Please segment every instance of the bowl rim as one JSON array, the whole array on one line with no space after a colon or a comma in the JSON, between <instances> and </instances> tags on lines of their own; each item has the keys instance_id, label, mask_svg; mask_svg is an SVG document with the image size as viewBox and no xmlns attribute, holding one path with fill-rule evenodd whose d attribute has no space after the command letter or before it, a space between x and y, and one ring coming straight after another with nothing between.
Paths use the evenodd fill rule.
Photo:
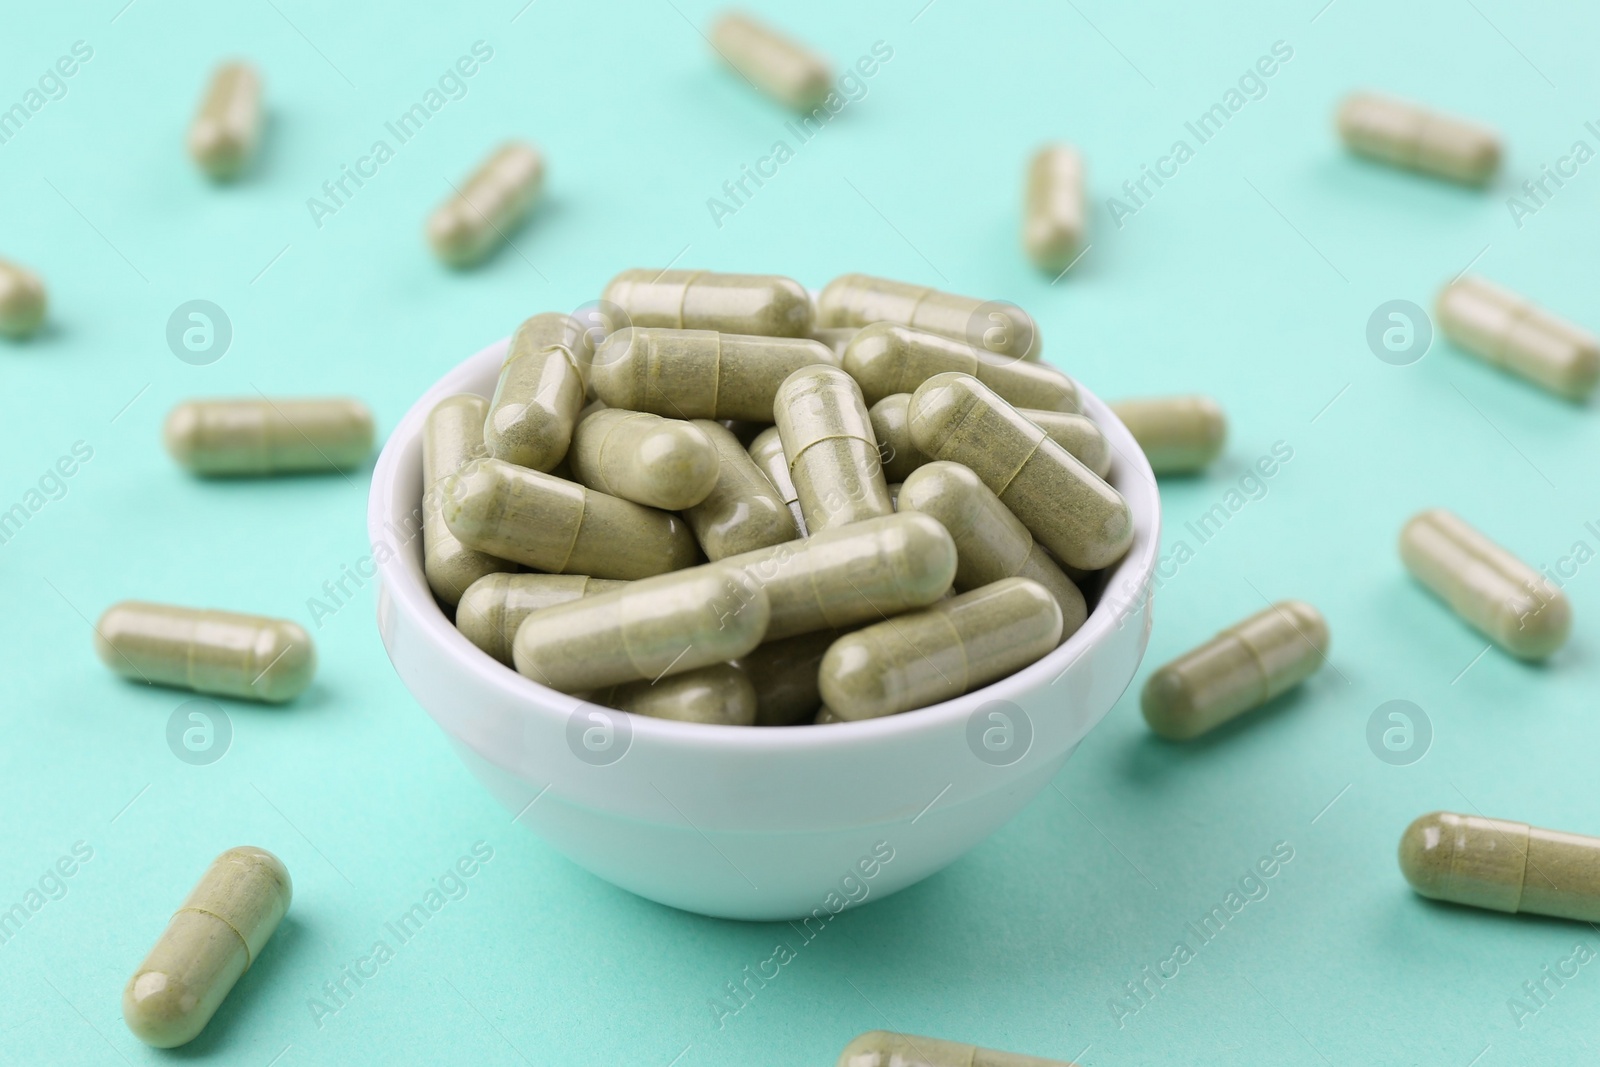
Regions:
<instances>
[{"instance_id":1,"label":"bowl rim","mask_svg":"<svg viewBox=\"0 0 1600 1067\"><path fill-rule=\"evenodd\" d=\"M1078 383L1081 407L1108 437L1117 461L1110 480L1128 500L1136 532L1132 546L1104 579L1099 601L1081 628L1043 658L997 681L941 703L890 716L816 726L809 729L756 727L683 722L607 710L628 716L634 745L645 742L662 749L713 746L754 756L790 752L810 753L902 736L939 733L963 724L976 709L996 701L1021 702L1027 695L1061 680L1075 663L1122 626L1149 597L1160 543L1160 499L1155 477L1142 450L1106 402ZM404 613L427 639L441 646L453 665L528 714L551 717L550 727L563 727L576 708L597 706L536 683L485 653L461 634L437 603L418 566L414 572L405 565L406 553L422 553L420 530L411 543L396 547L386 526L397 495L415 491L400 485L402 457L419 440L427 415L440 400L459 393L481 394L469 384L491 367L499 369L510 337L489 344L445 372L415 401L389 435L374 467L368 501L367 530L381 585L395 611ZM1082 728L1085 733L1110 711L1109 705ZM391 552L378 553L379 543L390 544Z\"/></svg>"}]
</instances>

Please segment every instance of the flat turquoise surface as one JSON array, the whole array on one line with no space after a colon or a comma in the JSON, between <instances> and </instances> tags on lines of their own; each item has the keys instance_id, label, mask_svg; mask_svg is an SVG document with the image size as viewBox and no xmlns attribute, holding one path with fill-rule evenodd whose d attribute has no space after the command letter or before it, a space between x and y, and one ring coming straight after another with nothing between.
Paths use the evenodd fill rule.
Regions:
<instances>
[{"instance_id":1,"label":"flat turquoise surface","mask_svg":"<svg viewBox=\"0 0 1600 1067\"><path fill-rule=\"evenodd\" d=\"M756 5L839 62L893 50L836 119L802 142L781 111L721 69L700 35L715 8L698 0L406 4L92 2L15 5L0 36L0 109L19 102L77 41L93 52L0 147L0 254L34 266L51 289L50 329L28 344L1 344L0 511L21 502L30 515L0 546L4 625L1 907L22 906L0 945L0 1063L69 1065L192 1059L237 1064L470 1063L828 1065L854 1033L881 1026L1094 1064L1570 1064L1595 1060L1600 981L1590 926L1432 905L1411 894L1395 867L1395 843L1413 816L1441 807L1596 833L1600 590L1597 416L1480 365L1437 338L1420 363L1389 365L1366 344L1368 316L1390 299L1426 304L1467 265L1590 327L1600 244L1600 163L1563 163L1577 141L1600 150L1599 15L1576 4L1357 0L1225 3L1001 5L954 0ZM490 802L397 680L376 635L370 583L319 620L308 603L365 556L366 474L221 485L185 477L159 446L164 412L191 395L352 393L370 403L384 432L441 372L536 311L575 309L624 266L671 264L789 274L814 287L853 269L1021 303L1041 320L1049 358L1105 397L1200 390L1220 398L1232 422L1226 458L1203 478L1165 483L1165 553L1149 667L1282 596L1316 603L1334 631L1332 662L1294 697L1209 741L1180 748L1151 739L1130 691L1047 791L991 840L926 883L842 917L807 944L791 928L706 920L639 900L575 868ZM124 683L95 662L89 620L124 597L219 606L292 617L313 630L323 662L313 690L286 708L224 702L234 735L225 759L193 767L168 750L167 719L188 695ZM122 1026L120 988L212 855L246 841L283 856L297 884L291 917L200 1040L174 1054L146 1050ZM1511 662L1407 580L1393 546L1404 518L1427 505L1447 505L1565 583L1578 620L1571 644L1542 669ZM1504 176L1488 191L1468 191L1351 160L1330 133L1335 101L1361 84L1412 96L1499 126L1509 145ZM455 275L432 261L419 235L424 216L499 138L531 137L549 157L547 197L531 224L483 270ZM1093 183L1092 249L1056 284L1017 252L1020 173L1033 146L1050 137L1082 145ZM258 168L236 187L212 188L185 159L182 136L212 62L239 53L263 67L272 119ZM232 321L232 347L209 366L180 362L165 341L168 316L191 299L213 300ZM1431 748L1409 766L1376 758L1367 722L1389 700L1413 701L1431 723ZM493 855L408 943L385 928L475 848ZM403 145L385 129L478 43L493 53ZM1190 929L1276 848L1286 861L1207 943ZM1286 55L1204 144L1186 128L1273 50ZM318 221L306 203L382 139L393 156ZM736 1012L709 1006L782 941L795 955ZM793 156L720 219L707 205L782 140ZM1120 191L1182 139L1193 156L1136 204ZM393 956L338 1001L323 990L382 939ZM1545 165L1574 174L1518 212L1507 200ZM1274 448L1293 453L1269 480L1249 473ZM1188 526L1220 502L1228 517L1200 537ZM93 451L68 479L50 474L74 450Z\"/></svg>"}]
</instances>

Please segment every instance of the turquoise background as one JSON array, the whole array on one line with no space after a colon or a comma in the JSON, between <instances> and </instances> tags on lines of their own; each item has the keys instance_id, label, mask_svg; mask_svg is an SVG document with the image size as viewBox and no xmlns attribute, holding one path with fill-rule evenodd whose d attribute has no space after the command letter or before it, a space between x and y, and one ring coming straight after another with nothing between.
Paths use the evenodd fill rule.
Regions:
<instances>
[{"instance_id":1,"label":"turquoise background","mask_svg":"<svg viewBox=\"0 0 1600 1067\"><path fill-rule=\"evenodd\" d=\"M856 1032L883 1026L1094 1064L1570 1063L1594 1056L1600 967L1587 964L1519 1027L1507 1001L1600 934L1584 925L1434 906L1409 892L1393 854L1406 822L1436 807L1600 832L1594 760L1600 565L1561 564L1579 542L1600 549L1596 415L1486 368L1437 339L1420 363L1393 367L1368 350L1366 320L1386 300L1423 304L1467 264L1581 323L1600 325L1591 303L1599 248L1600 163L1589 163L1519 228L1506 199L1600 120L1599 15L1576 4L1458 0L1034 5L954 0L754 5L846 66L881 40L894 50L867 89L719 228L705 202L786 134L787 115L723 71L699 35L716 9L698 0L317 4L99 0L14 6L0 41L0 108L81 39L94 56L0 151L0 253L37 269L53 301L48 332L1 348L0 510L20 501L79 440L94 454L0 551L5 670L0 908L19 901L80 840L94 855L0 949L0 1063L566 1063L826 1065ZM536 311L575 309L624 266L665 264L787 273L814 287L854 269L1022 303L1042 322L1048 357L1106 398L1194 390L1219 397L1232 421L1227 456L1202 478L1164 483L1165 551L1195 550L1165 568L1147 668L1054 784L990 841L924 884L839 918L719 1030L707 1002L793 930L702 919L639 900L580 871L510 820L470 778L396 679L375 632L371 583L317 628L306 602L364 555L366 474L225 484L187 478L160 449L161 419L178 400L195 395L352 393L372 405L383 433L440 373ZM167 749L166 721L188 695L127 684L94 661L89 619L133 596L278 614L312 627L323 661L313 689L286 708L224 702L235 736L220 763L190 767ZM144 1049L120 1021L121 986L214 853L248 841L282 855L297 881L292 915L200 1040L173 1054ZM1277 597L1315 602L1334 631L1332 663L1293 697L1210 740L1180 748L1151 739L1135 700L1147 670ZM1544 668L1510 661L1406 579L1393 546L1406 516L1434 504L1452 507L1533 564L1565 567L1577 622L1572 642ZM1329 130L1336 99L1361 84L1409 95L1499 126L1509 145L1503 177L1488 191L1466 190L1351 160ZM532 222L483 270L453 274L430 259L420 235L424 216L497 140L517 134L539 142L550 162L546 198ZM1035 143L1060 136L1083 146L1093 187L1092 250L1056 285L1017 251L1020 173ZM212 188L185 159L181 141L210 66L239 53L263 67L271 120L259 166L235 187ZM1119 229L1105 204L1279 40L1294 50L1266 87ZM305 205L479 39L494 57L320 229ZM494 856L394 959L321 1025L307 1003L480 840ZM1135 1014L1111 1004L1281 841L1294 851L1266 888ZM214 365L181 363L164 341L172 309L199 297L225 308L235 339ZM1381 762L1365 739L1374 708L1412 700L1432 723L1431 749L1409 767ZM1204 545L1184 531L1281 441L1294 456Z\"/></svg>"}]
</instances>

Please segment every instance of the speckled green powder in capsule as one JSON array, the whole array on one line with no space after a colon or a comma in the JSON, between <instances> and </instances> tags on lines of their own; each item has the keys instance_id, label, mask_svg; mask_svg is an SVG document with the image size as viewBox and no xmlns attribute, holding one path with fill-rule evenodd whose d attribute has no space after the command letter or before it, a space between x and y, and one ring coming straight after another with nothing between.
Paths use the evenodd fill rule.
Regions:
<instances>
[{"instance_id":1,"label":"speckled green powder in capsule","mask_svg":"<svg viewBox=\"0 0 1600 1067\"><path fill-rule=\"evenodd\" d=\"M780 385L794 370L813 365L838 366L839 358L825 345L808 339L721 334L712 331L630 327L613 332L597 347L590 379L594 393L609 406L683 419L730 419L772 424L774 400Z\"/></svg>"},{"instance_id":2,"label":"speckled green powder in capsule","mask_svg":"<svg viewBox=\"0 0 1600 1067\"><path fill-rule=\"evenodd\" d=\"M846 347L842 357L842 368L856 379L869 405L895 393L909 393L937 373L956 372L973 375L1014 406L1077 413L1080 409L1077 385L1067 376L1050 366L989 354L964 341L891 323L879 323L863 328Z\"/></svg>"},{"instance_id":3,"label":"speckled green powder in capsule","mask_svg":"<svg viewBox=\"0 0 1600 1067\"><path fill-rule=\"evenodd\" d=\"M806 338L812 322L811 298L803 286L791 279L774 275L726 274L695 270L673 270L629 269L618 274L604 289L602 300L617 306L630 326L715 331L728 334Z\"/></svg>"},{"instance_id":4,"label":"speckled green powder in capsule","mask_svg":"<svg viewBox=\"0 0 1600 1067\"><path fill-rule=\"evenodd\" d=\"M683 512L707 558L713 561L797 539L801 534L781 494L756 464L731 431L720 424L708 420L696 420L692 425L711 441L719 462L715 485L704 500Z\"/></svg>"},{"instance_id":5,"label":"speckled green powder in capsule","mask_svg":"<svg viewBox=\"0 0 1600 1067\"><path fill-rule=\"evenodd\" d=\"M483 456L483 424L489 402L474 394L459 394L440 401L425 420L422 442L422 461L424 492L422 500L424 572L433 594L443 603L454 606L468 587L485 575L519 569L513 562L465 546L450 530L444 520L441 481L469 462Z\"/></svg>"},{"instance_id":6,"label":"speckled green powder in capsule","mask_svg":"<svg viewBox=\"0 0 1600 1067\"><path fill-rule=\"evenodd\" d=\"M878 446L860 390L850 376L836 367L816 366L795 371L780 387L773 411L808 531L814 536L828 528L892 513Z\"/></svg>"},{"instance_id":7,"label":"speckled green powder in capsule","mask_svg":"<svg viewBox=\"0 0 1600 1067\"><path fill-rule=\"evenodd\" d=\"M539 471L551 471L566 455L578 416L585 404L584 364L588 356L585 337L574 318L558 313L542 313L523 322L513 336L481 431L488 455Z\"/></svg>"},{"instance_id":8,"label":"speckled green powder in capsule","mask_svg":"<svg viewBox=\"0 0 1600 1067\"><path fill-rule=\"evenodd\" d=\"M456 627L473 644L509 667L512 662L512 641L522 620L540 610L623 587L627 582L576 575L495 573L474 581L460 598L455 617Z\"/></svg>"}]
</instances>

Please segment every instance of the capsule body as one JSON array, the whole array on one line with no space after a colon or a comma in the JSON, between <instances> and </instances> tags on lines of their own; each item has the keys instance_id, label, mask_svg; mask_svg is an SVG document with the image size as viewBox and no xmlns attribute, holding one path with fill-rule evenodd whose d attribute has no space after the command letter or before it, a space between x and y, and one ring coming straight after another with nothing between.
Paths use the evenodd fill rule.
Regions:
<instances>
[{"instance_id":1,"label":"capsule body","mask_svg":"<svg viewBox=\"0 0 1600 1067\"><path fill-rule=\"evenodd\" d=\"M1062 641L1077 631L1088 616L1084 595L992 491L971 470L958 464L940 461L923 466L906 479L899 496L898 508L931 515L947 529L956 545L958 561L953 587L964 592L1011 577L1027 578L1039 583L1056 599L1062 613Z\"/></svg>"},{"instance_id":2,"label":"capsule body","mask_svg":"<svg viewBox=\"0 0 1600 1067\"><path fill-rule=\"evenodd\" d=\"M592 578L582 575L492 573L475 580L461 596L455 615L456 628L473 644L509 667L512 663L512 642L522 619L543 609L623 587L627 582Z\"/></svg>"},{"instance_id":3,"label":"capsule body","mask_svg":"<svg viewBox=\"0 0 1600 1067\"><path fill-rule=\"evenodd\" d=\"M620 685L584 696L587 701L618 710L658 718L717 725L750 726L755 724L757 706L756 693L751 681L738 667L725 663L719 663L652 681L648 679Z\"/></svg>"},{"instance_id":4,"label":"capsule body","mask_svg":"<svg viewBox=\"0 0 1600 1067\"><path fill-rule=\"evenodd\" d=\"M890 715L951 699L1025 667L1055 648L1061 639L1062 617L1058 602L1042 585L1028 579L1007 578L937 603L925 610L871 625L838 639L824 656L818 680L825 705L839 718L850 721Z\"/></svg>"},{"instance_id":5,"label":"capsule body","mask_svg":"<svg viewBox=\"0 0 1600 1067\"><path fill-rule=\"evenodd\" d=\"M95 650L103 663L117 673L132 680L193 690L202 693L275 703L292 700L308 686L316 670L316 650L308 633L294 622L266 617L126 600L107 609L96 626Z\"/></svg>"},{"instance_id":6,"label":"capsule body","mask_svg":"<svg viewBox=\"0 0 1600 1067\"><path fill-rule=\"evenodd\" d=\"M813 339L823 343L842 358L844 351L848 344L860 330L860 327L847 326L843 327L813 327L809 335Z\"/></svg>"},{"instance_id":7,"label":"capsule body","mask_svg":"<svg viewBox=\"0 0 1600 1067\"><path fill-rule=\"evenodd\" d=\"M437 257L450 266L465 267L479 263L520 224L539 197L544 179L544 162L538 150L526 142L512 141L499 146L429 217L426 236Z\"/></svg>"},{"instance_id":8,"label":"capsule body","mask_svg":"<svg viewBox=\"0 0 1600 1067\"><path fill-rule=\"evenodd\" d=\"M1130 508L1118 492L975 378L958 374L940 374L922 384L913 395L909 418L913 442L928 456L960 463L972 469L1040 543L1067 565L1087 570L1099 569L1123 557L1135 534Z\"/></svg>"},{"instance_id":9,"label":"capsule body","mask_svg":"<svg viewBox=\"0 0 1600 1067\"><path fill-rule=\"evenodd\" d=\"M831 91L832 71L829 61L780 32L740 12L728 12L713 25L708 39L722 60L755 87L787 107L799 111L811 111L821 106Z\"/></svg>"},{"instance_id":10,"label":"capsule body","mask_svg":"<svg viewBox=\"0 0 1600 1067\"><path fill-rule=\"evenodd\" d=\"M47 311L47 297L43 284L36 274L17 264L0 259L0 336L19 339L32 335L42 325Z\"/></svg>"},{"instance_id":11,"label":"capsule body","mask_svg":"<svg viewBox=\"0 0 1600 1067\"><path fill-rule=\"evenodd\" d=\"M1047 365L989 355L965 341L883 321L863 328L845 348L842 366L859 384L868 403L875 403L891 394L911 392L936 373L955 372L973 375L1014 406L1073 412L1079 411L1078 391L1071 379Z\"/></svg>"},{"instance_id":12,"label":"capsule body","mask_svg":"<svg viewBox=\"0 0 1600 1067\"><path fill-rule=\"evenodd\" d=\"M1347 147L1358 154L1396 166L1468 184L1480 185L1486 183L1498 168L1502 152L1498 135L1488 128L1396 98L1367 93L1355 93L1342 101L1335 120L1340 135Z\"/></svg>"},{"instance_id":13,"label":"capsule body","mask_svg":"<svg viewBox=\"0 0 1600 1067\"><path fill-rule=\"evenodd\" d=\"M200 169L213 179L226 180L238 176L248 164L258 145L262 123L261 84L258 70L248 63L231 62L219 66L214 73L189 131L187 142L190 154Z\"/></svg>"},{"instance_id":14,"label":"capsule body","mask_svg":"<svg viewBox=\"0 0 1600 1067\"><path fill-rule=\"evenodd\" d=\"M1510 654L1526 660L1544 659L1563 646L1571 630L1571 606L1565 594L1545 577L1449 511L1437 508L1418 513L1403 528L1399 543L1401 560L1413 576L1470 624Z\"/></svg>"},{"instance_id":15,"label":"capsule body","mask_svg":"<svg viewBox=\"0 0 1600 1067\"><path fill-rule=\"evenodd\" d=\"M1081 414L1025 408L1018 408L1019 413L1044 432L1046 436L1066 450L1102 479L1108 478L1112 465L1112 449L1108 439L1093 420Z\"/></svg>"},{"instance_id":16,"label":"capsule body","mask_svg":"<svg viewBox=\"0 0 1600 1067\"><path fill-rule=\"evenodd\" d=\"M1069 144L1053 143L1041 147L1030 160L1027 173L1022 243L1027 256L1037 267L1053 273L1064 272L1076 259L1082 246L1085 227L1084 189L1084 167L1080 153Z\"/></svg>"},{"instance_id":17,"label":"capsule body","mask_svg":"<svg viewBox=\"0 0 1600 1067\"><path fill-rule=\"evenodd\" d=\"M714 331L727 334L805 338L811 326L812 310L809 292L795 280L777 275L728 274L694 270L670 270L630 269L620 273L607 284L602 299L620 308L631 326Z\"/></svg>"},{"instance_id":18,"label":"capsule body","mask_svg":"<svg viewBox=\"0 0 1600 1067\"><path fill-rule=\"evenodd\" d=\"M435 597L446 604L455 605L468 587L485 575L516 570L516 563L467 547L451 532L443 516L443 494L439 483L469 462L484 456L483 429L488 402L474 394L459 394L440 401L425 420L422 443L424 574Z\"/></svg>"},{"instance_id":19,"label":"capsule body","mask_svg":"<svg viewBox=\"0 0 1600 1067\"><path fill-rule=\"evenodd\" d=\"M738 581L738 575L717 563L634 582L623 588L555 606L527 617L518 628L513 645L513 664L525 677L564 692L579 693L637 680L650 681L738 658L759 645L767 629L771 609L763 590Z\"/></svg>"},{"instance_id":20,"label":"capsule body","mask_svg":"<svg viewBox=\"0 0 1600 1067\"><path fill-rule=\"evenodd\" d=\"M1238 716L1264 704L1311 676L1325 661L1331 638L1323 616L1309 604L1293 600L1280 602L1228 628L1209 641L1158 669L1148 678L1141 699L1143 713L1152 731L1171 740L1185 740L1201 735Z\"/></svg>"},{"instance_id":21,"label":"capsule body","mask_svg":"<svg viewBox=\"0 0 1600 1067\"><path fill-rule=\"evenodd\" d=\"M771 426L760 432L750 443L748 450L750 456L760 470L774 486L790 511L800 537L807 533L797 491L790 476L788 462L783 450L780 432L776 426Z\"/></svg>"},{"instance_id":22,"label":"capsule body","mask_svg":"<svg viewBox=\"0 0 1600 1067\"><path fill-rule=\"evenodd\" d=\"M167 450L179 464L196 474L212 476L258 475L347 470L363 464L372 450L374 432L372 416L364 404L352 399L272 399L256 398L185 401L171 410L165 423L164 440Z\"/></svg>"},{"instance_id":23,"label":"capsule body","mask_svg":"<svg viewBox=\"0 0 1600 1067\"><path fill-rule=\"evenodd\" d=\"M835 1067L1073 1067L1071 1063L982 1048L971 1045L924 1037L883 1031L873 1031L857 1036L841 1053Z\"/></svg>"},{"instance_id":24,"label":"capsule body","mask_svg":"<svg viewBox=\"0 0 1600 1067\"><path fill-rule=\"evenodd\" d=\"M797 539L801 533L782 495L761 470L729 429L711 420L697 420L692 424L708 438L719 461L714 487L703 500L683 513L707 558L713 561Z\"/></svg>"},{"instance_id":25,"label":"capsule body","mask_svg":"<svg viewBox=\"0 0 1600 1067\"><path fill-rule=\"evenodd\" d=\"M837 366L838 358L824 344L804 338L781 338L720 334L712 331L653 328L624 328L609 335L597 349L591 374L593 391L608 406L650 412L674 418L735 419L771 425L778 386L795 370L815 364Z\"/></svg>"},{"instance_id":26,"label":"capsule body","mask_svg":"<svg viewBox=\"0 0 1600 1067\"><path fill-rule=\"evenodd\" d=\"M756 702L755 726L790 726L812 721L821 702L818 676L821 661L828 648L841 634L832 630L822 630L766 643L739 659L737 665L753 685Z\"/></svg>"},{"instance_id":27,"label":"capsule body","mask_svg":"<svg viewBox=\"0 0 1600 1067\"><path fill-rule=\"evenodd\" d=\"M569 457L575 478L588 487L641 504L669 510L688 509L704 501L718 483L720 464L718 450L702 426L648 413L605 408L585 416L575 430Z\"/></svg>"},{"instance_id":28,"label":"capsule body","mask_svg":"<svg viewBox=\"0 0 1600 1067\"><path fill-rule=\"evenodd\" d=\"M581 574L614 579L638 579L686 567L696 562L697 548L688 527L675 515L599 493L569 481L493 459L472 461L441 484L443 514L450 530L467 546L544 572Z\"/></svg>"},{"instance_id":29,"label":"capsule body","mask_svg":"<svg viewBox=\"0 0 1600 1067\"><path fill-rule=\"evenodd\" d=\"M785 380L778 392L774 407L777 426L808 531L814 535L828 528L892 513L878 447L860 389L850 375L835 367L819 366L800 369Z\"/></svg>"},{"instance_id":30,"label":"capsule body","mask_svg":"<svg viewBox=\"0 0 1600 1067\"><path fill-rule=\"evenodd\" d=\"M579 414L585 404L585 386L582 365L584 336L572 317L554 312L536 315L523 322L513 336L481 431L488 455L535 470L550 471L566 456Z\"/></svg>"},{"instance_id":31,"label":"capsule body","mask_svg":"<svg viewBox=\"0 0 1600 1067\"><path fill-rule=\"evenodd\" d=\"M201 1032L241 975L255 962L289 907L293 888L286 868L270 851L247 846L228 850L216 858L172 918L161 937L126 985L122 1001L123 1016L131 1032L147 1045L167 1049L187 1043Z\"/></svg>"},{"instance_id":32,"label":"capsule body","mask_svg":"<svg viewBox=\"0 0 1600 1067\"><path fill-rule=\"evenodd\" d=\"M1435 811L1418 818L1405 830L1398 849L1401 872L1417 893L1433 899L1509 913L1529 913L1594 923L1600 920L1600 838L1542 829L1524 823Z\"/></svg>"},{"instance_id":33,"label":"capsule body","mask_svg":"<svg viewBox=\"0 0 1600 1067\"><path fill-rule=\"evenodd\" d=\"M817 297L818 327L864 327L877 322L887 322L959 339L996 356L1038 360L1042 351L1042 341L1035 321L1015 305L943 293L931 288L858 274L845 274L831 281Z\"/></svg>"},{"instance_id":34,"label":"capsule body","mask_svg":"<svg viewBox=\"0 0 1600 1067\"><path fill-rule=\"evenodd\" d=\"M869 408L869 417L879 446L885 477L892 487L905 480L911 472L931 461L915 445L911 438L909 420L910 393L897 393L883 398ZM1098 476L1106 479L1111 467L1111 448L1108 440L1092 420L1081 414L1018 407L1020 414L1091 469Z\"/></svg>"},{"instance_id":35,"label":"capsule body","mask_svg":"<svg viewBox=\"0 0 1600 1067\"><path fill-rule=\"evenodd\" d=\"M1123 400L1110 405L1144 452L1155 474L1194 474L1207 466L1221 453L1226 437L1226 418L1219 406L1209 396L1183 395Z\"/></svg>"},{"instance_id":36,"label":"capsule body","mask_svg":"<svg viewBox=\"0 0 1600 1067\"><path fill-rule=\"evenodd\" d=\"M1582 401L1591 394L1600 378L1600 343L1593 334L1555 316L1515 294L1477 276L1468 276L1446 286L1438 296L1435 310L1442 332L1460 347L1494 365L1522 377L1571 400Z\"/></svg>"}]
</instances>

